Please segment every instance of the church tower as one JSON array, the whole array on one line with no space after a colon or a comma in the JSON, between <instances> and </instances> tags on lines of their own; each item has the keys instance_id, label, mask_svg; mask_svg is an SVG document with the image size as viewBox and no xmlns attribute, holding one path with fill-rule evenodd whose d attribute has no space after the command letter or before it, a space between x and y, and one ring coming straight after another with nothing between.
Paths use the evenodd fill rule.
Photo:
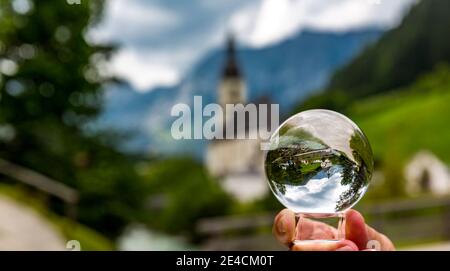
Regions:
<instances>
[{"instance_id":1,"label":"church tower","mask_svg":"<svg viewBox=\"0 0 450 271\"><path fill-rule=\"evenodd\" d=\"M218 179L223 189L242 202L251 201L263 196L268 192L268 187L263 176L263 157L260 148L260 140L234 139L212 140L208 146L206 152L206 165L210 174ZM220 120L220 125L224 125L222 132L226 135L227 124L234 123L234 129L235 135L239 132L236 125L236 115L232 112L227 112L226 105L247 104L247 91L244 79L240 69L236 53L235 42L233 37L229 35L227 40L224 63L218 88L217 102L222 108L225 114L224 123ZM247 124L244 132L248 132L257 133L257 130L250 131Z\"/></svg>"},{"instance_id":2,"label":"church tower","mask_svg":"<svg viewBox=\"0 0 450 271\"><path fill-rule=\"evenodd\" d=\"M223 68L221 81L218 88L218 93L219 103L224 110L226 104L246 104L246 90L245 83L242 77L241 72L238 66L236 54L235 43L233 36L229 34L227 42L226 55L224 70Z\"/></svg>"}]
</instances>

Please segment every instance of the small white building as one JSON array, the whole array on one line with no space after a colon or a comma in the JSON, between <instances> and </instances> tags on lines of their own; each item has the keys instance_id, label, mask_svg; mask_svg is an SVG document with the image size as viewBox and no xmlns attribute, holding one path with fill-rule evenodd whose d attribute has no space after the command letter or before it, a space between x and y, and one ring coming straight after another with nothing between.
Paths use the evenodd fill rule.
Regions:
<instances>
[{"instance_id":1,"label":"small white building","mask_svg":"<svg viewBox=\"0 0 450 271\"><path fill-rule=\"evenodd\" d=\"M450 172L448 166L441 161L431 152L424 150L417 153L406 166L404 174L406 181L406 191L412 195L417 195L423 193L430 193L439 196L450 194Z\"/></svg>"}]
</instances>

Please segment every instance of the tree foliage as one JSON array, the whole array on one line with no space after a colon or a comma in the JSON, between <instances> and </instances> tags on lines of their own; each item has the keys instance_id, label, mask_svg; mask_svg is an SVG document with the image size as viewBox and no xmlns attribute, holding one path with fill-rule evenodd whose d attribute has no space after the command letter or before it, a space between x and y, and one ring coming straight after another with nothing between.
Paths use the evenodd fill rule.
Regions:
<instances>
[{"instance_id":1,"label":"tree foliage","mask_svg":"<svg viewBox=\"0 0 450 271\"><path fill-rule=\"evenodd\" d=\"M198 219L213 216L220 216L228 213L233 203L229 195L224 192L219 185L218 181L209 176L204 167L194 160L187 158L173 158L159 161L154 163L146 170L145 177L147 184L148 191L153 191L150 195L149 211L145 218L151 226L161 231L179 234L185 233L193 237Z\"/></svg>"},{"instance_id":2,"label":"tree foliage","mask_svg":"<svg viewBox=\"0 0 450 271\"><path fill-rule=\"evenodd\" d=\"M140 210L143 193L140 180L135 171L133 161L114 149L112 142L105 142L109 134L87 134L85 126L95 118L102 108L103 85L111 79L102 74L101 65L106 63L113 47L90 44L86 38L88 29L101 18L103 0L81 1L81 5L70 5L65 1L45 1L16 0L0 2L0 157L28 167L80 190L79 220L91 226L100 229L105 233L114 234Z\"/></svg>"}]
</instances>

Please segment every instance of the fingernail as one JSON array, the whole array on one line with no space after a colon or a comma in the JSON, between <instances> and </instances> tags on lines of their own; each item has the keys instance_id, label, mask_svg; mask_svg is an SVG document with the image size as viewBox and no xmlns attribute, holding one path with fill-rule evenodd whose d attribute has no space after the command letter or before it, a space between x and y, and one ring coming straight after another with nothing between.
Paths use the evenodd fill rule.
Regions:
<instances>
[{"instance_id":1,"label":"fingernail","mask_svg":"<svg viewBox=\"0 0 450 271\"><path fill-rule=\"evenodd\" d=\"M283 221L283 217L282 215L279 219L278 223L277 224L277 229L279 233L284 233L286 232Z\"/></svg>"},{"instance_id":2,"label":"fingernail","mask_svg":"<svg viewBox=\"0 0 450 271\"><path fill-rule=\"evenodd\" d=\"M349 246L345 246L341 247L335 250L338 251L353 251L353 248Z\"/></svg>"}]
</instances>

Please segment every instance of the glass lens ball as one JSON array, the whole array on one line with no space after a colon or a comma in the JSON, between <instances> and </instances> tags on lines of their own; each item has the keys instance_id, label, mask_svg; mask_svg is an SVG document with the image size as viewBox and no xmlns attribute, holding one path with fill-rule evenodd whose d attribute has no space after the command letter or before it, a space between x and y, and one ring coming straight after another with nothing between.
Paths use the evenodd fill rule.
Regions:
<instances>
[{"instance_id":1,"label":"glass lens ball","mask_svg":"<svg viewBox=\"0 0 450 271\"><path fill-rule=\"evenodd\" d=\"M366 137L356 124L343 115L333 111L325 110L308 110L292 116L281 125L270 138L270 148L265 153L265 169L266 177L272 191L278 200L286 207L297 213L322 214L333 214L345 211L355 205L365 193L369 184L373 170L373 157L370 145Z\"/></svg>"}]
</instances>

